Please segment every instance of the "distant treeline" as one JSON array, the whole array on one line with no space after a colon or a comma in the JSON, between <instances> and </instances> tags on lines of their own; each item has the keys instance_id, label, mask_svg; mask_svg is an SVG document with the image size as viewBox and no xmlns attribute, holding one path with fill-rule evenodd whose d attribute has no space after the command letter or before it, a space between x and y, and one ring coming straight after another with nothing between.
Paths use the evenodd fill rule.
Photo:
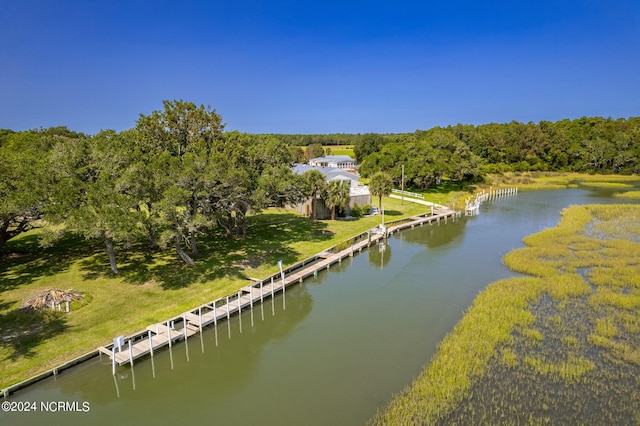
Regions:
<instances>
[{"instance_id":1,"label":"distant treeline","mask_svg":"<svg viewBox=\"0 0 640 426\"><path fill-rule=\"evenodd\" d=\"M412 185L423 188L437 182L444 177L475 180L490 172L519 171L558 171L615 174L632 174L640 172L640 117L622 118L583 117L575 120L564 119L556 122L522 123L515 121L503 124L465 125L461 124L399 134L271 135L290 145L352 145L363 177L380 170L387 170L397 182L401 175L401 166L405 165L405 177Z\"/></svg>"}]
</instances>

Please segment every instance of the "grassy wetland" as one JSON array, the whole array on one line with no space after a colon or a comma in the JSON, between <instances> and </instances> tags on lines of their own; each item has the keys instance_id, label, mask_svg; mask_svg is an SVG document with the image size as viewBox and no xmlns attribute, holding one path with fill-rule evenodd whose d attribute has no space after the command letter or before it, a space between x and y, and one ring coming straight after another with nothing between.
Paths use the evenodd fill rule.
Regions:
<instances>
[{"instance_id":1,"label":"grassy wetland","mask_svg":"<svg viewBox=\"0 0 640 426\"><path fill-rule=\"evenodd\" d=\"M558 226L524 238L526 247L509 252L502 261L511 269L526 275L492 283L477 297L462 319L440 345L437 353L415 381L371 421L378 424L639 424L640 417L640 205L571 206L563 212Z\"/></svg>"}]
</instances>

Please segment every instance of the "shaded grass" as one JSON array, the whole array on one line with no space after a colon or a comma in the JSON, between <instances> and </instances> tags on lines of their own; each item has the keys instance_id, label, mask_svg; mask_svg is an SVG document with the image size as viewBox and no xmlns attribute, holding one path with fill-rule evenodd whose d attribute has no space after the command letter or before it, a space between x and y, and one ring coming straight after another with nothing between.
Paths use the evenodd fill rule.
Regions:
<instances>
[{"instance_id":1,"label":"shaded grass","mask_svg":"<svg viewBox=\"0 0 640 426\"><path fill-rule=\"evenodd\" d=\"M249 283L249 278L265 277L277 271L277 261L282 259L285 265L300 261L379 224L380 216L350 221L319 221L314 223L287 210L271 209L262 214L249 217L247 239L226 238L216 232L198 237L199 254L193 267L184 266L173 250L149 251L143 243L125 249L120 246L116 251L120 272L117 276L111 275L107 256L100 244L68 236L58 245L45 249L38 246L38 230L17 237L6 244L9 251L0 261L0 389L49 369L107 343L117 335L134 333L152 324L180 314L201 304L235 292ZM73 305L70 314L45 313L40 316L25 316L18 310L23 301L47 288L73 289L84 294L87 302ZM425 212L427 207L384 197L383 202L388 211L397 212L389 220Z\"/></svg>"},{"instance_id":2,"label":"shaded grass","mask_svg":"<svg viewBox=\"0 0 640 426\"><path fill-rule=\"evenodd\" d=\"M503 262L512 270L530 275L530 278L512 278L492 284L478 296L463 318L443 341L434 357L416 380L371 421L376 424L478 424L557 423L561 424L632 423L639 421L640 332L640 243L625 238L622 232L606 233L620 226L634 229L640 210L638 205L572 207L563 211L561 223L556 227L525 238L526 248L516 250L506 255ZM593 404L603 397L606 393L606 404Z\"/></svg>"}]
</instances>

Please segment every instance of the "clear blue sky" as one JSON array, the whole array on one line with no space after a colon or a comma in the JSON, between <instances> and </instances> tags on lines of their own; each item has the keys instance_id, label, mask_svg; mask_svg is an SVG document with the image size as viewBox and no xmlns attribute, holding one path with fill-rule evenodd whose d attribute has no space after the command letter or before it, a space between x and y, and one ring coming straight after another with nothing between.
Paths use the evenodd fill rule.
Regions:
<instances>
[{"instance_id":1,"label":"clear blue sky","mask_svg":"<svg viewBox=\"0 0 640 426\"><path fill-rule=\"evenodd\" d=\"M555 120L585 116L627 117L640 115L640 0L511 1L453 0L388 1L224 0L199 1L75 0L0 0L0 128L20 130L61 125L92 134L107 128L120 131L134 126L139 115L161 109L163 99L181 99L211 106L221 114L228 129L254 133L395 133L459 123L478 124L494 122Z\"/></svg>"}]
</instances>

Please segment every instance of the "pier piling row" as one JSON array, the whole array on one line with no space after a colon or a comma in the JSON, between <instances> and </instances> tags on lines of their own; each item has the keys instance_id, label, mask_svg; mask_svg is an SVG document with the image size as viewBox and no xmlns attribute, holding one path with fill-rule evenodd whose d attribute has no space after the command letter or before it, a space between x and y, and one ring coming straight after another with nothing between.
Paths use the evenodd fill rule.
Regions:
<instances>
[{"instance_id":1,"label":"pier piling row","mask_svg":"<svg viewBox=\"0 0 640 426\"><path fill-rule=\"evenodd\" d=\"M347 257L400 230L428 223L459 217L461 213L450 209L440 209L432 212L391 223L384 233L367 232L354 238L355 242L343 250L333 253L328 250L296 264L284 270L284 279L279 272L263 280L252 279L253 283L242 288L236 293L204 304L182 314L160 323L150 325L146 329L129 336L116 338L112 344L98 348L98 352L111 358L114 374L116 364L121 366L132 363L137 359L153 353L164 346L171 346L173 342L186 339L202 331L203 327L218 323L246 307L262 301L267 297L273 297L277 292L284 291L286 286L298 283L311 276L317 276L318 272Z\"/></svg>"}]
</instances>

